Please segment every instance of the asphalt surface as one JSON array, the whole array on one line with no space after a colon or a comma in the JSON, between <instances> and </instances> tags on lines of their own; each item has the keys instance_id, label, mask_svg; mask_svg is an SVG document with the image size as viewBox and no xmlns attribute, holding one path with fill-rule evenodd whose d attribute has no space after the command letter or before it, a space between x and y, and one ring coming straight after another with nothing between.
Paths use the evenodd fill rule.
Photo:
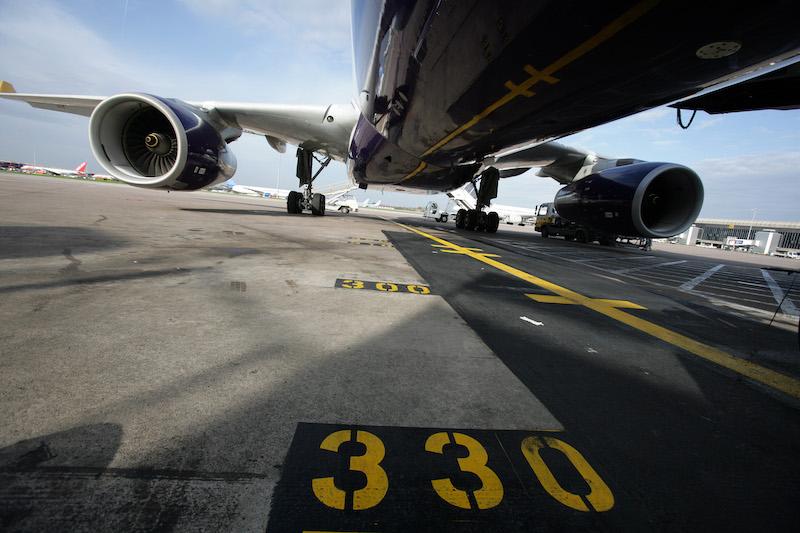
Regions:
<instances>
[{"instance_id":1,"label":"asphalt surface","mask_svg":"<svg viewBox=\"0 0 800 533\"><path fill-rule=\"evenodd\" d=\"M322 217L287 215L281 203L209 193L171 194L116 185L0 174L0 530L67 530L402 531L659 530L794 530L800 516L796 503L800 480L800 354L797 347L796 291L789 274L721 256L704 257L664 246L649 252L543 240L529 228L502 228L497 235L473 234L386 209ZM770 326L781 292L789 295Z\"/></svg>"}]
</instances>

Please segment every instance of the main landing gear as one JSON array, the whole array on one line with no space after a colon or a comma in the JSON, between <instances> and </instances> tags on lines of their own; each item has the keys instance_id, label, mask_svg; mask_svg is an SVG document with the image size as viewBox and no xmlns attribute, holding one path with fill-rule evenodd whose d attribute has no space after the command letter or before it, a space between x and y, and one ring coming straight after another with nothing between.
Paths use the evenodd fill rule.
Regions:
<instances>
[{"instance_id":1,"label":"main landing gear","mask_svg":"<svg viewBox=\"0 0 800 533\"><path fill-rule=\"evenodd\" d=\"M457 212L455 221L457 228L472 231L478 231L490 233L496 233L499 226L499 215L493 211L488 212L483 211L483 207L489 207L491 199L496 198L499 179L499 171L492 167L482 173L477 195L476 209L461 209Z\"/></svg>"},{"instance_id":2,"label":"main landing gear","mask_svg":"<svg viewBox=\"0 0 800 533\"><path fill-rule=\"evenodd\" d=\"M317 159L312 151L302 148L298 148L297 153L297 176L300 182L300 186L305 188L302 192L295 191L291 191L287 198L287 212L290 214L299 214L306 210L310 210L313 215L320 216L324 216L326 206L324 194L312 193L312 185L314 180L331 161L330 156L323 159ZM314 159L321 165L316 173L312 173Z\"/></svg>"}]
</instances>

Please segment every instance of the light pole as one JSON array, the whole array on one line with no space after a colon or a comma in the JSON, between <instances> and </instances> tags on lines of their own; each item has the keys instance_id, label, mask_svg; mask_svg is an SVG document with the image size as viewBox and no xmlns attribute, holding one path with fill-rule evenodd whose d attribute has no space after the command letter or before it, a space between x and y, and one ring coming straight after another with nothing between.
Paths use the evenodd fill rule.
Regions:
<instances>
[{"instance_id":1,"label":"light pole","mask_svg":"<svg viewBox=\"0 0 800 533\"><path fill-rule=\"evenodd\" d=\"M752 210L751 208L752 214L752 216L750 225L748 231L747 240L750 240L750 237L753 225L757 211L757 208L753 208Z\"/></svg>"}]
</instances>

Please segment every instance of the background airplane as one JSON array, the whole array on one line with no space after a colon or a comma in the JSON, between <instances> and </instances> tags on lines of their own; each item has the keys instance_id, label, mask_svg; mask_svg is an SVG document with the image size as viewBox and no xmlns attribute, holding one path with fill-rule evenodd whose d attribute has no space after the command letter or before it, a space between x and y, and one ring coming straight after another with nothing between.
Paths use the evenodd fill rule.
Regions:
<instances>
[{"instance_id":1,"label":"background airplane","mask_svg":"<svg viewBox=\"0 0 800 533\"><path fill-rule=\"evenodd\" d=\"M48 173L62 176L75 177L83 177L87 176L87 162L84 161L73 170L49 167L45 167L33 165L24 165L20 167L20 170L24 172L35 173Z\"/></svg>"}]
</instances>

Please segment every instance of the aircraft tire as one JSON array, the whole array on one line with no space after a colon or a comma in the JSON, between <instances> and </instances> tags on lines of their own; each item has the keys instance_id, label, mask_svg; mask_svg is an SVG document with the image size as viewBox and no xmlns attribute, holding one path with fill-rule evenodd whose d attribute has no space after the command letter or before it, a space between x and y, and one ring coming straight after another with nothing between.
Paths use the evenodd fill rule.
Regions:
<instances>
[{"instance_id":1,"label":"aircraft tire","mask_svg":"<svg viewBox=\"0 0 800 533\"><path fill-rule=\"evenodd\" d=\"M311 210L313 215L319 216L323 216L325 213L325 196L318 193L313 193L311 201Z\"/></svg>"},{"instance_id":2,"label":"aircraft tire","mask_svg":"<svg viewBox=\"0 0 800 533\"><path fill-rule=\"evenodd\" d=\"M301 202L302 200L302 194L296 191L292 191L288 193L287 202L287 212L290 214L298 214L302 212Z\"/></svg>"},{"instance_id":3,"label":"aircraft tire","mask_svg":"<svg viewBox=\"0 0 800 533\"><path fill-rule=\"evenodd\" d=\"M491 212L487 214L487 219L485 227L485 231L488 233L496 233L498 229L500 221L499 216L496 212Z\"/></svg>"},{"instance_id":4,"label":"aircraft tire","mask_svg":"<svg viewBox=\"0 0 800 533\"><path fill-rule=\"evenodd\" d=\"M344 214L349 214L350 212L350 208L347 206L343 206L339 208L339 211Z\"/></svg>"},{"instance_id":5,"label":"aircraft tire","mask_svg":"<svg viewBox=\"0 0 800 533\"><path fill-rule=\"evenodd\" d=\"M456 228L461 229L465 228L467 212L465 209L461 209L457 212L455 222Z\"/></svg>"},{"instance_id":6,"label":"aircraft tire","mask_svg":"<svg viewBox=\"0 0 800 533\"><path fill-rule=\"evenodd\" d=\"M488 220L487 213L478 211L478 215L476 227L476 231L481 232L486 231Z\"/></svg>"},{"instance_id":7,"label":"aircraft tire","mask_svg":"<svg viewBox=\"0 0 800 533\"><path fill-rule=\"evenodd\" d=\"M478 225L479 219L479 211L472 209L467 211L465 219L465 224L464 228L469 231L475 231Z\"/></svg>"}]
</instances>

